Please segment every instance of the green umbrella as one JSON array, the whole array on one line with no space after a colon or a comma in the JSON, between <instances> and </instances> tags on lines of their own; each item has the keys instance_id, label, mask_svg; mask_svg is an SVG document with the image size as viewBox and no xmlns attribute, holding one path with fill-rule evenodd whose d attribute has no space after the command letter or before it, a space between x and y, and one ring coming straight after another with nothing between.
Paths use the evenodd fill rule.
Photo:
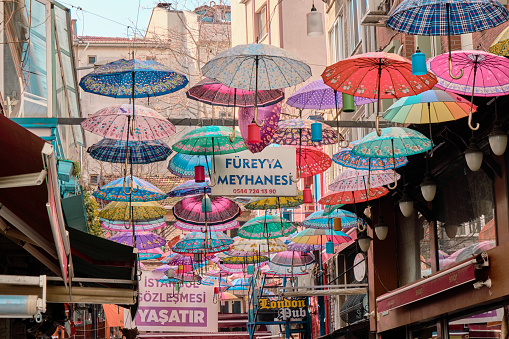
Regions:
<instances>
[{"instance_id":1,"label":"green umbrella","mask_svg":"<svg viewBox=\"0 0 509 339\"><path fill-rule=\"evenodd\" d=\"M329 216L331 213L340 208L345 205L343 204L339 204L335 205L329 205L325 206L324 210L323 211L323 216Z\"/></svg>"},{"instance_id":2,"label":"green umbrella","mask_svg":"<svg viewBox=\"0 0 509 339\"><path fill-rule=\"evenodd\" d=\"M296 226L277 215L266 215L262 216L256 217L247 222L239 229L238 234L240 237L250 239L271 239L290 235L296 231Z\"/></svg>"}]
</instances>

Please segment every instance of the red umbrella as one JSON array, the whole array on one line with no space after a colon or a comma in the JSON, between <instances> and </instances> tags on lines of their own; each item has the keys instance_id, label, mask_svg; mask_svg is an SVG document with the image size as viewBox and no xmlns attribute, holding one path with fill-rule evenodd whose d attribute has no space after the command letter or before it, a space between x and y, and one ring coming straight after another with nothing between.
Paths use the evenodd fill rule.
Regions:
<instances>
[{"instance_id":1,"label":"red umbrella","mask_svg":"<svg viewBox=\"0 0 509 339\"><path fill-rule=\"evenodd\" d=\"M332 159L325 153L319 149L314 147L306 146L297 147L297 166L300 170L300 178L311 177L311 176L325 172L332 164Z\"/></svg>"},{"instance_id":2,"label":"red umbrella","mask_svg":"<svg viewBox=\"0 0 509 339\"><path fill-rule=\"evenodd\" d=\"M281 108L281 103L278 103L271 106L263 107L258 107L258 119L265 122L260 128L260 136L261 142L257 143L248 143L248 125L252 123L255 109L251 107L241 107L239 110L239 126L246 148L253 153L261 152L266 146L270 144L274 134L278 128L278 123L280 118Z\"/></svg>"},{"instance_id":3,"label":"red umbrella","mask_svg":"<svg viewBox=\"0 0 509 339\"><path fill-rule=\"evenodd\" d=\"M436 76L429 72L425 75L421 75L417 76L412 74L412 65L410 60L396 54L380 52L372 52L352 56L327 67L322 75L325 84L340 92L346 93L354 96L372 98L378 99L377 126L377 132L379 131L378 124L380 108L380 99L391 99L415 95L427 90L431 90L437 82Z\"/></svg>"},{"instance_id":4,"label":"red umbrella","mask_svg":"<svg viewBox=\"0 0 509 339\"><path fill-rule=\"evenodd\" d=\"M328 193L319 200L318 203L324 205L349 204L358 203L367 201L368 196L366 194L366 190L357 190L359 191L338 192L332 191ZM377 188L373 188L369 190L369 200L375 200L387 194L388 194L389 190L383 187L379 187Z\"/></svg>"}]
</instances>

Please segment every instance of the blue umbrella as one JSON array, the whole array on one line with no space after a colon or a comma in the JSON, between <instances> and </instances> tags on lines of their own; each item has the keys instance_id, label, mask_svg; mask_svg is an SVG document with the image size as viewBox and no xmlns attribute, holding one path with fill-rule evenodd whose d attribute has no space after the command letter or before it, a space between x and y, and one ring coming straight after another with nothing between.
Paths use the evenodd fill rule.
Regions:
<instances>
[{"instance_id":1,"label":"blue umbrella","mask_svg":"<svg viewBox=\"0 0 509 339\"><path fill-rule=\"evenodd\" d=\"M137 164L144 164L161 161L165 160L172 152L171 147L165 143L157 140L153 140L149 141L129 141L129 154L128 163ZM97 160L113 163L124 163L126 160L126 141L110 139L105 138L88 148L87 152L91 155L91 157Z\"/></svg>"},{"instance_id":2,"label":"blue umbrella","mask_svg":"<svg viewBox=\"0 0 509 339\"><path fill-rule=\"evenodd\" d=\"M221 232L191 232L187 234L172 247L172 250L177 253L212 253L221 252L227 250L233 242L233 240L225 234Z\"/></svg>"},{"instance_id":3,"label":"blue umbrella","mask_svg":"<svg viewBox=\"0 0 509 339\"><path fill-rule=\"evenodd\" d=\"M189 180L177 186L168 192L167 195L170 197L182 197L186 196L202 194L207 193L205 194L210 194L211 190L211 187L207 185L207 181L200 183L195 182L195 180Z\"/></svg>"},{"instance_id":4,"label":"blue umbrella","mask_svg":"<svg viewBox=\"0 0 509 339\"><path fill-rule=\"evenodd\" d=\"M210 177L210 171L206 165L211 163L211 156L197 155L192 155L180 153L176 153L170 160L168 166L168 170L173 174L180 177L187 178L194 178L194 167L200 165L205 167L205 175Z\"/></svg>"},{"instance_id":5,"label":"blue umbrella","mask_svg":"<svg viewBox=\"0 0 509 339\"><path fill-rule=\"evenodd\" d=\"M405 157L389 158L373 158L361 156L357 155L352 152L353 147L359 144L360 140L356 140L358 141L351 142L348 147L340 149L339 151L332 156L332 160L338 164L345 167L361 170L384 170L398 168L407 164L409 160Z\"/></svg>"},{"instance_id":6,"label":"blue umbrella","mask_svg":"<svg viewBox=\"0 0 509 339\"><path fill-rule=\"evenodd\" d=\"M232 287L245 287L250 285L249 278L237 278L239 279L234 279L231 283Z\"/></svg>"},{"instance_id":7,"label":"blue umbrella","mask_svg":"<svg viewBox=\"0 0 509 339\"><path fill-rule=\"evenodd\" d=\"M357 216L353 213L342 209L338 209L326 216L323 215L324 211L322 210L314 212L307 217L302 224L302 226L317 229L328 229L332 227L332 218L341 218L341 227L344 229L355 227L357 226Z\"/></svg>"},{"instance_id":8,"label":"blue umbrella","mask_svg":"<svg viewBox=\"0 0 509 339\"><path fill-rule=\"evenodd\" d=\"M219 277L211 276L207 276L201 280L201 284L205 285L210 286L214 285L217 281L222 288L223 286L225 287L230 285L230 283L223 277L222 276L219 280Z\"/></svg>"},{"instance_id":9,"label":"blue umbrella","mask_svg":"<svg viewBox=\"0 0 509 339\"><path fill-rule=\"evenodd\" d=\"M167 195L156 187L148 182L136 177L126 176L127 177L120 178L110 182L93 193L94 197L102 200L115 201L137 202L140 201L154 201L166 199Z\"/></svg>"}]
</instances>

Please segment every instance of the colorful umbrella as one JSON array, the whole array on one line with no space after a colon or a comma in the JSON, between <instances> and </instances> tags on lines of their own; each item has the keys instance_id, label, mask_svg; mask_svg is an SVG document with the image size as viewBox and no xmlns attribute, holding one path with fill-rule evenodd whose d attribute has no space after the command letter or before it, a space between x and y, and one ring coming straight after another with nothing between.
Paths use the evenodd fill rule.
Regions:
<instances>
[{"instance_id":1,"label":"colorful umbrella","mask_svg":"<svg viewBox=\"0 0 509 339\"><path fill-rule=\"evenodd\" d=\"M188 81L186 77L169 69L165 66L154 61L147 60L121 59L102 66L89 73L82 78L79 85L84 91L105 96L117 98L135 98L165 95L179 90L187 85Z\"/></svg>"},{"instance_id":2,"label":"colorful umbrella","mask_svg":"<svg viewBox=\"0 0 509 339\"><path fill-rule=\"evenodd\" d=\"M329 190L338 192L349 191L369 190L369 189L388 185L400 179L401 176L393 170L389 169L381 171L373 171L359 170L348 168L341 172L332 182L328 187Z\"/></svg>"},{"instance_id":3,"label":"colorful umbrella","mask_svg":"<svg viewBox=\"0 0 509 339\"><path fill-rule=\"evenodd\" d=\"M250 256L258 254L265 254L281 252L287 250L287 246L279 239L276 238L272 239L254 239L247 239L238 237L230 248L227 255L236 256Z\"/></svg>"},{"instance_id":4,"label":"colorful umbrella","mask_svg":"<svg viewBox=\"0 0 509 339\"><path fill-rule=\"evenodd\" d=\"M489 49L489 52L500 56L509 56L509 27L506 27L497 37L491 45Z\"/></svg>"},{"instance_id":5,"label":"colorful umbrella","mask_svg":"<svg viewBox=\"0 0 509 339\"><path fill-rule=\"evenodd\" d=\"M295 243L306 244L318 245L325 244L329 241L331 241L335 244L339 244L347 242L351 239L348 235L340 231L335 231L327 229L315 229L307 228L297 234L291 238L291 241Z\"/></svg>"},{"instance_id":6,"label":"colorful umbrella","mask_svg":"<svg viewBox=\"0 0 509 339\"><path fill-rule=\"evenodd\" d=\"M172 266L179 266L183 265L192 266L194 262L193 257L191 256L186 256L182 254L177 253L173 253L173 255L167 257L163 260L161 260L161 262Z\"/></svg>"},{"instance_id":7,"label":"colorful umbrella","mask_svg":"<svg viewBox=\"0 0 509 339\"><path fill-rule=\"evenodd\" d=\"M156 219L149 221L142 221L134 220L130 222L128 221L113 221L105 219L101 219L101 226L108 230L119 232L128 232L132 231L132 226L137 231L149 231L161 228L166 226L166 218L164 217L162 218Z\"/></svg>"},{"instance_id":8,"label":"colorful umbrella","mask_svg":"<svg viewBox=\"0 0 509 339\"><path fill-rule=\"evenodd\" d=\"M93 193L94 198L110 201L137 202L144 202L160 200L167 198L167 195L156 187L148 182L136 177L128 176L111 181L98 190Z\"/></svg>"},{"instance_id":9,"label":"colorful umbrella","mask_svg":"<svg viewBox=\"0 0 509 339\"><path fill-rule=\"evenodd\" d=\"M150 249L139 251L138 256L138 260L147 260L160 258L164 252L158 247Z\"/></svg>"},{"instance_id":10,"label":"colorful umbrella","mask_svg":"<svg viewBox=\"0 0 509 339\"><path fill-rule=\"evenodd\" d=\"M222 224L214 225L207 225L207 230L211 232L222 232L228 230L237 228L239 226L239 222L235 220ZM177 221L174 225L176 228L185 231L203 231L205 230L204 225L198 225L190 224L179 221Z\"/></svg>"},{"instance_id":11,"label":"colorful umbrella","mask_svg":"<svg viewBox=\"0 0 509 339\"><path fill-rule=\"evenodd\" d=\"M165 239L151 232L137 232L135 234L136 248L139 250L146 250L158 247L164 246L166 242ZM133 235L125 232L120 232L107 239L124 245L131 246L133 245Z\"/></svg>"},{"instance_id":12,"label":"colorful umbrella","mask_svg":"<svg viewBox=\"0 0 509 339\"><path fill-rule=\"evenodd\" d=\"M229 274L236 273L242 273L246 270L246 266L244 265L227 265L219 263L217 263L217 265L220 270L220 271L225 272Z\"/></svg>"},{"instance_id":13,"label":"colorful umbrella","mask_svg":"<svg viewBox=\"0 0 509 339\"><path fill-rule=\"evenodd\" d=\"M181 197L200 194L209 193L211 192L211 188L207 184L206 182L197 182L193 179L194 180L189 180L175 187L166 194L170 197Z\"/></svg>"},{"instance_id":14,"label":"colorful umbrella","mask_svg":"<svg viewBox=\"0 0 509 339\"><path fill-rule=\"evenodd\" d=\"M202 211L202 200L204 199L204 195L200 195L198 196L188 197L176 203L173 209L173 213L176 219L183 222L196 225L203 225L207 224L214 225L224 224L233 220L239 216L241 212L240 207L233 201L225 197L215 196L210 198L212 209L211 211L206 213Z\"/></svg>"},{"instance_id":15,"label":"colorful umbrella","mask_svg":"<svg viewBox=\"0 0 509 339\"><path fill-rule=\"evenodd\" d=\"M156 281L160 283L167 283L165 284L174 283L175 283L198 282L202 280L200 276L193 273L185 273L179 276L180 277L169 278L165 275Z\"/></svg>"},{"instance_id":16,"label":"colorful umbrella","mask_svg":"<svg viewBox=\"0 0 509 339\"><path fill-rule=\"evenodd\" d=\"M281 266L305 266L310 264L315 261L315 257L312 253L308 252L286 251L271 255L271 263Z\"/></svg>"},{"instance_id":17,"label":"colorful umbrella","mask_svg":"<svg viewBox=\"0 0 509 339\"><path fill-rule=\"evenodd\" d=\"M173 174L179 177L188 178L194 178L194 172L195 166L201 165L205 167L205 175L210 177L210 169L207 168L207 163L211 163L211 156L193 155L177 153L170 159L168 166L168 170Z\"/></svg>"},{"instance_id":18,"label":"colorful umbrella","mask_svg":"<svg viewBox=\"0 0 509 339\"><path fill-rule=\"evenodd\" d=\"M299 118L297 119L281 120L278 125L279 129L275 133L273 137L272 142L276 144L283 145L310 146L318 146L338 143L338 134L329 126L322 123L322 141L318 142L313 142L311 139L311 124L315 122L315 121ZM344 140L343 136L340 135L340 140Z\"/></svg>"},{"instance_id":19,"label":"colorful umbrella","mask_svg":"<svg viewBox=\"0 0 509 339\"><path fill-rule=\"evenodd\" d=\"M354 213L342 209L338 209L332 212L328 215L324 216L323 210L314 212L311 214L303 221L302 226L310 228L321 229L328 229L332 228L332 223L333 218L341 218L341 227L344 229L355 227L357 226L358 218Z\"/></svg>"},{"instance_id":20,"label":"colorful umbrella","mask_svg":"<svg viewBox=\"0 0 509 339\"><path fill-rule=\"evenodd\" d=\"M277 238L283 236L287 236L296 231L295 225L277 215L266 215L260 216L251 219L242 226L238 231L238 236L249 239L266 239Z\"/></svg>"},{"instance_id":21,"label":"colorful umbrella","mask_svg":"<svg viewBox=\"0 0 509 339\"><path fill-rule=\"evenodd\" d=\"M152 220L159 219L165 216L168 211L158 203L153 201L148 202L131 202L132 214L132 220L138 221L139 220ZM117 221L126 221L130 220L130 208L128 202L116 201L112 201L105 206L99 213L99 218Z\"/></svg>"},{"instance_id":22,"label":"colorful umbrella","mask_svg":"<svg viewBox=\"0 0 509 339\"><path fill-rule=\"evenodd\" d=\"M219 277L210 276L206 276L206 277L202 279L200 283L207 286L212 286L216 284L220 285L221 287L225 286L226 287L230 286L231 284L228 280L223 277L222 276L219 280Z\"/></svg>"},{"instance_id":23,"label":"colorful umbrella","mask_svg":"<svg viewBox=\"0 0 509 339\"><path fill-rule=\"evenodd\" d=\"M324 83L323 79L320 79L313 81L302 87L286 100L286 104L290 106L302 109L312 109L321 110L338 108L342 108L342 93L335 91L329 86ZM374 102L377 100L363 97L354 97L354 104L357 106Z\"/></svg>"},{"instance_id":24,"label":"colorful umbrella","mask_svg":"<svg viewBox=\"0 0 509 339\"><path fill-rule=\"evenodd\" d=\"M300 178L304 178L309 177L325 172L332 164L332 159L325 153L319 149L314 147L306 146L297 147L296 156L297 154L297 166L300 171Z\"/></svg>"},{"instance_id":25,"label":"colorful umbrella","mask_svg":"<svg viewBox=\"0 0 509 339\"><path fill-rule=\"evenodd\" d=\"M231 286L235 287L236 286L249 286L250 284L250 282L248 278L237 278L239 279L235 279L231 282Z\"/></svg>"},{"instance_id":26,"label":"colorful umbrella","mask_svg":"<svg viewBox=\"0 0 509 339\"><path fill-rule=\"evenodd\" d=\"M133 119L133 108L128 103L104 108L91 115L85 120L81 124L84 129L95 134L102 136L108 139L121 140L125 140L129 141L130 138L136 141L146 141L167 138L174 134L176 130L174 125L154 110L143 106L136 106ZM131 133L129 133L129 127L132 122ZM129 138L128 134L132 134Z\"/></svg>"},{"instance_id":27,"label":"colorful umbrella","mask_svg":"<svg viewBox=\"0 0 509 339\"><path fill-rule=\"evenodd\" d=\"M164 264L152 270L154 272L165 272L169 269L174 269L175 267L170 265Z\"/></svg>"},{"instance_id":28,"label":"colorful umbrella","mask_svg":"<svg viewBox=\"0 0 509 339\"><path fill-rule=\"evenodd\" d=\"M128 163L137 164L146 164L165 160L173 152L167 144L157 140L150 140L148 141L130 141L128 146L129 150L129 154ZM91 157L97 160L114 163L124 163L126 160L126 150L127 142L122 140L106 139L106 138L89 147L87 151Z\"/></svg>"},{"instance_id":29,"label":"colorful umbrella","mask_svg":"<svg viewBox=\"0 0 509 339\"><path fill-rule=\"evenodd\" d=\"M218 300L227 300L238 299L238 297L231 293L227 292L222 292L218 294L217 297Z\"/></svg>"},{"instance_id":30,"label":"colorful umbrella","mask_svg":"<svg viewBox=\"0 0 509 339\"><path fill-rule=\"evenodd\" d=\"M318 201L319 204L326 205L351 204L369 201L375 200L389 193L389 190L383 187L379 187L377 188L371 188L369 191L369 196L365 194L368 192L365 189L352 192L353 191L335 192L333 191L329 192Z\"/></svg>"},{"instance_id":31,"label":"colorful umbrella","mask_svg":"<svg viewBox=\"0 0 509 339\"><path fill-rule=\"evenodd\" d=\"M493 240L489 240L491 241L484 241L474 244L468 246L464 248L457 254L456 258L456 262L459 262L467 259L484 251L486 251L496 246L496 242Z\"/></svg>"},{"instance_id":32,"label":"colorful umbrella","mask_svg":"<svg viewBox=\"0 0 509 339\"><path fill-rule=\"evenodd\" d=\"M172 250L177 253L215 253L227 250L234 241L222 232L191 232L187 234L172 247Z\"/></svg>"},{"instance_id":33,"label":"colorful umbrella","mask_svg":"<svg viewBox=\"0 0 509 339\"><path fill-rule=\"evenodd\" d=\"M326 205L323 211L323 216L327 216L334 212L336 209L340 208L345 205L343 204L339 204L335 205Z\"/></svg>"},{"instance_id":34,"label":"colorful umbrella","mask_svg":"<svg viewBox=\"0 0 509 339\"><path fill-rule=\"evenodd\" d=\"M350 142L348 147L340 149L337 153L333 155L332 160L338 164L345 167L362 170L382 170L398 168L407 164L409 160L405 157L387 158L373 158L361 156L357 155L352 152L353 147L357 145L361 140Z\"/></svg>"},{"instance_id":35,"label":"colorful umbrella","mask_svg":"<svg viewBox=\"0 0 509 339\"><path fill-rule=\"evenodd\" d=\"M306 269L301 266L299 267L291 267L278 265L274 263L270 262L266 264L268 268L267 270L263 272L263 274L272 276L283 277L290 277L295 276L306 275L310 273L306 271Z\"/></svg>"},{"instance_id":36,"label":"colorful umbrella","mask_svg":"<svg viewBox=\"0 0 509 339\"><path fill-rule=\"evenodd\" d=\"M280 121L281 103L270 106L264 107L257 109L258 119L264 121L264 122L260 129L260 138L261 142L257 143L248 143L248 125L252 123L255 115L255 108L249 107L239 109L239 128L246 147L249 150L253 153L261 152L266 146L270 144L272 139L278 128L278 122Z\"/></svg>"},{"instance_id":37,"label":"colorful umbrella","mask_svg":"<svg viewBox=\"0 0 509 339\"><path fill-rule=\"evenodd\" d=\"M326 243L320 244L306 244L296 243L289 241L287 245L289 251L302 252L307 252L311 251L322 250L326 245Z\"/></svg>"},{"instance_id":38,"label":"colorful umbrella","mask_svg":"<svg viewBox=\"0 0 509 339\"><path fill-rule=\"evenodd\" d=\"M180 256L180 254L176 253L171 253L167 255L162 259L160 261L161 263L168 264L172 258L177 257L175 256Z\"/></svg>"},{"instance_id":39,"label":"colorful umbrella","mask_svg":"<svg viewBox=\"0 0 509 339\"><path fill-rule=\"evenodd\" d=\"M205 276L216 277L226 277L230 275L229 273L222 272L221 270L217 269L209 271L208 271L204 273Z\"/></svg>"},{"instance_id":40,"label":"colorful umbrella","mask_svg":"<svg viewBox=\"0 0 509 339\"><path fill-rule=\"evenodd\" d=\"M229 256L222 259L224 265L245 265L258 263L265 262L269 260L269 257L258 255L255 255L251 256Z\"/></svg>"},{"instance_id":41,"label":"colorful umbrella","mask_svg":"<svg viewBox=\"0 0 509 339\"><path fill-rule=\"evenodd\" d=\"M303 201L303 195L302 191L298 191L298 196L294 197L258 197L252 198L243 206L247 209L254 210L262 210L275 209L295 207L302 205Z\"/></svg>"}]
</instances>

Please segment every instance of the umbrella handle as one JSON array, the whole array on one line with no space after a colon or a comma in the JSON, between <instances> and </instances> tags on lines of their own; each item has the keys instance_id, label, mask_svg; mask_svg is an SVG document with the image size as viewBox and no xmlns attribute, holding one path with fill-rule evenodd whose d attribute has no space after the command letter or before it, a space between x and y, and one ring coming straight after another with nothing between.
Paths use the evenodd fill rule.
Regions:
<instances>
[{"instance_id":1,"label":"umbrella handle","mask_svg":"<svg viewBox=\"0 0 509 339\"><path fill-rule=\"evenodd\" d=\"M258 122L258 108L256 105L254 113L254 121L255 123L258 127L262 127L264 125L264 121L263 119L260 125Z\"/></svg>"},{"instance_id":2,"label":"umbrella handle","mask_svg":"<svg viewBox=\"0 0 509 339\"><path fill-rule=\"evenodd\" d=\"M468 125L470 129L474 131L478 130L480 126L479 127L479 123L476 123L476 127L473 127L472 122L472 105L471 105L468 118Z\"/></svg>"},{"instance_id":3,"label":"umbrella handle","mask_svg":"<svg viewBox=\"0 0 509 339\"><path fill-rule=\"evenodd\" d=\"M304 266L299 266L300 271L303 273L307 271L307 264Z\"/></svg>"},{"instance_id":4,"label":"umbrella handle","mask_svg":"<svg viewBox=\"0 0 509 339\"><path fill-rule=\"evenodd\" d=\"M132 122L130 128L130 132L131 136L134 136L135 132L134 123L135 122L134 117L134 113L133 116Z\"/></svg>"},{"instance_id":5,"label":"umbrella handle","mask_svg":"<svg viewBox=\"0 0 509 339\"><path fill-rule=\"evenodd\" d=\"M132 189L130 189L127 191L126 192L125 181L124 179L123 184L123 188L122 186L123 193L127 195L131 195L132 193Z\"/></svg>"},{"instance_id":6,"label":"umbrella handle","mask_svg":"<svg viewBox=\"0 0 509 339\"><path fill-rule=\"evenodd\" d=\"M398 185L397 177L397 173L395 171L394 174L394 184L392 187L391 184L388 184L387 187L392 190L396 189L396 188Z\"/></svg>"},{"instance_id":7,"label":"umbrella handle","mask_svg":"<svg viewBox=\"0 0 509 339\"><path fill-rule=\"evenodd\" d=\"M455 80L462 78L462 77L464 73L464 69L460 69L460 71L459 76L454 76L452 73L452 59L453 58L449 57L449 74L452 79L457 79Z\"/></svg>"},{"instance_id":8,"label":"umbrella handle","mask_svg":"<svg viewBox=\"0 0 509 339\"><path fill-rule=\"evenodd\" d=\"M208 185L206 186L213 187L217 185L217 174L215 173L213 173L214 180L214 184L212 184L212 182L209 178L209 182L205 183Z\"/></svg>"},{"instance_id":9,"label":"umbrella handle","mask_svg":"<svg viewBox=\"0 0 509 339\"><path fill-rule=\"evenodd\" d=\"M338 145L341 148L346 148L348 147L350 143L349 141L345 139L345 140L339 142Z\"/></svg>"},{"instance_id":10,"label":"umbrella handle","mask_svg":"<svg viewBox=\"0 0 509 339\"><path fill-rule=\"evenodd\" d=\"M367 191L367 195L370 197L375 197L376 195L376 194L375 192L372 196L370 187L369 178L368 181L366 184Z\"/></svg>"},{"instance_id":11,"label":"umbrella handle","mask_svg":"<svg viewBox=\"0 0 509 339\"><path fill-rule=\"evenodd\" d=\"M229 135L229 139L231 143L234 143L236 134L236 130L234 125L233 128L233 133Z\"/></svg>"},{"instance_id":12,"label":"umbrella handle","mask_svg":"<svg viewBox=\"0 0 509 339\"><path fill-rule=\"evenodd\" d=\"M360 232L362 232L366 231L366 227L365 223L358 223L357 228Z\"/></svg>"},{"instance_id":13,"label":"umbrella handle","mask_svg":"<svg viewBox=\"0 0 509 339\"><path fill-rule=\"evenodd\" d=\"M381 131L379 125L379 119L380 119L377 113L375 124L377 136L381 136Z\"/></svg>"},{"instance_id":14,"label":"umbrella handle","mask_svg":"<svg viewBox=\"0 0 509 339\"><path fill-rule=\"evenodd\" d=\"M291 175L289 176L291 181L295 183L298 183L300 179L299 179L301 176L301 170L299 167L297 171L298 172L297 179L293 179L293 175Z\"/></svg>"}]
</instances>

